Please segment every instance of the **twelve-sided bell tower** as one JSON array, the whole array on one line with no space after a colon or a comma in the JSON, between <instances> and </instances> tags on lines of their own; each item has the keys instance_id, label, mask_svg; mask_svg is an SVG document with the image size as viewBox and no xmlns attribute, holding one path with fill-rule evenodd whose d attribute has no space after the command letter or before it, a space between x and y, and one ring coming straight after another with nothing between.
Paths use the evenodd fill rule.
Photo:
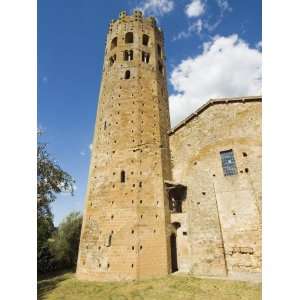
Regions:
<instances>
[{"instance_id":1,"label":"twelve-sided bell tower","mask_svg":"<svg viewBox=\"0 0 300 300\"><path fill-rule=\"evenodd\" d=\"M170 247L167 229L170 222L168 196L164 186L164 180L171 180L170 156L167 132L170 126L163 39L163 34L157 26L154 18L143 18L141 11L135 11L132 16L127 16L125 12L121 12L119 19L110 24L105 51L104 66L95 128L86 199L77 268L77 274L79 278L108 281L141 279L165 275L170 272Z\"/></svg>"}]
</instances>

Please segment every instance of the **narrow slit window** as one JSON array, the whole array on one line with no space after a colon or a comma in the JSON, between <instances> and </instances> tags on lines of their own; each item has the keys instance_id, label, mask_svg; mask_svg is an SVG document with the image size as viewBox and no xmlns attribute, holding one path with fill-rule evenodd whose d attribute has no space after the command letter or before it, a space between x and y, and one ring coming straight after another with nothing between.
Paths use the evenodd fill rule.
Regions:
<instances>
[{"instance_id":1,"label":"narrow slit window","mask_svg":"<svg viewBox=\"0 0 300 300\"><path fill-rule=\"evenodd\" d=\"M133 34L133 32L127 32L125 36L125 43L133 43L134 39Z\"/></svg>"},{"instance_id":2,"label":"narrow slit window","mask_svg":"<svg viewBox=\"0 0 300 300\"><path fill-rule=\"evenodd\" d=\"M224 176L229 176L236 175L237 173L237 169L233 151L232 149L230 150L220 152L222 164L223 172L224 172Z\"/></svg>"},{"instance_id":3,"label":"narrow slit window","mask_svg":"<svg viewBox=\"0 0 300 300\"><path fill-rule=\"evenodd\" d=\"M115 48L117 45L117 37L116 37L112 39L111 44L111 50Z\"/></svg>"},{"instance_id":4,"label":"narrow slit window","mask_svg":"<svg viewBox=\"0 0 300 300\"><path fill-rule=\"evenodd\" d=\"M157 45L157 48L158 56L161 57L161 47L158 43Z\"/></svg>"},{"instance_id":5,"label":"narrow slit window","mask_svg":"<svg viewBox=\"0 0 300 300\"><path fill-rule=\"evenodd\" d=\"M106 130L107 126L106 120L104 123L104 130Z\"/></svg>"},{"instance_id":6,"label":"narrow slit window","mask_svg":"<svg viewBox=\"0 0 300 300\"><path fill-rule=\"evenodd\" d=\"M150 54L143 51L142 52L142 60L143 62L148 64L150 59Z\"/></svg>"},{"instance_id":7,"label":"narrow slit window","mask_svg":"<svg viewBox=\"0 0 300 300\"><path fill-rule=\"evenodd\" d=\"M121 179L120 177L121 183L123 183L125 182L125 171L122 170L121 173Z\"/></svg>"},{"instance_id":8,"label":"narrow slit window","mask_svg":"<svg viewBox=\"0 0 300 300\"><path fill-rule=\"evenodd\" d=\"M123 78L127 79L130 79L130 72L128 69L125 73L125 77Z\"/></svg>"},{"instance_id":9,"label":"narrow slit window","mask_svg":"<svg viewBox=\"0 0 300 300\"><path fill-rule=\"evenodd\" d=\"M158 66L159 71L162 75L163 71L163 66L159 61Z\"/></svg>"},{"instance_id":10,"label":"narrow slit window","mask_svg":"<svg viewBox=\"0 0 300 300\"><path fill-rule=\"evenodd\" d=\"M143 36L142 41L143 45L148 46L149 42L149 36L145 34L143 34Z\"/></svg>"}]
</instances>

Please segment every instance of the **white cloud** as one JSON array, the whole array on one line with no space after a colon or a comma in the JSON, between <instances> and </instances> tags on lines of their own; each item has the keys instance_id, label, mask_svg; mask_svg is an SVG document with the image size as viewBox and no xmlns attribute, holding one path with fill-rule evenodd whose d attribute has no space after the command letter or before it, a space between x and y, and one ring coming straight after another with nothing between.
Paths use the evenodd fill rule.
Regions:
<instances>
[{"instance_id":1,"label":"white cloud","mask_svg":"<svg viewBox=\"0 0 300 300\"><path fill-rule=\"evenodd\" d=\"M188 17L198 17L204 13L205 7L202 1L200 0L192 0L187 6L186 4L185 12Z\"/></svg>"},{"instance_id":2,"label":"white cloud","mask_svg":"<svg viewBox=\"0 0 300 300\"><path fill-rule=\"evenodd\" d=\"M227 0L217 0L217 3L222 12L228 11L232 11L232 9L229 4Z\"/></svg>"},{"instance_id":3,"label":"white cloud","mask_svg":"<svg viewBox=\"0 0 300 300\"><path fill-rule=\"evenodd\" d=\"M216 0L218 6L220 11L220 14L216 21L212 24L211 24L207 22L204 23L204 27L209 31L211 32L215 30L222 22L224 18L225 12L231 12L232 10L232 9L229 4L227 0Z\"/></svg>"},{"instance_id":4,"label":"white cloud","mask_svg":"<svg viewBox=\"0 0 300 300\"><path fill-rule=\"evenodd\" d=\"M146 0L141 3L140 4L136 9L140 10L146 15L161 16L173 10L174 8L174 1L172 0Z\"/></svg>"},{"instance_id":5,"label":"white cloud","mask_svg":"<svg viewBox=\"0 0 300 300\"><path fill-rule=\"evenodd\" d=\"M173 38L173 41L179 40L183 38L187 38L191 36L192 34L193 33L200 34L202 30L202 21L203 20L199 19L193 23L188 27L187 31L181 31L178 35Z\"/></svg>"},{"instance_id":6,"label":"white cloud","mask_svg":"<svg viewBox=\"0 0 300 300\"><path fill-rule=\"evenodd\" d=\"M256 44L256 48L261 51L262 49L262 41L260 41Z\"/></svg>"},{"instance_id":7,"label":"white cloud","mask_svg":"<svg viewBox=\"0 0 300 300\"><path fill-rule=\"evenodd\" d=\"M197 109L211 98L256 95L261 94L261 52L255 48L250 48L248 44L235 34L227 37L215 36L211 42L204 43L203 48L203 52L192 58L185 59L173 69L170 80L175 92L169 96L170 104L170 110L172 126L176 125L180 121Z\"/></svg>"},{"instance_id":8,"label":"white cloud","mask_svg":"<svg viewBox=\"0 0 300 300\"><path fill-rule=\"evenodd\" d=\"M89 148L91 152L92 151L93 145L91 144L93 143L89 144Z\"/></svg>"},{"instance_id":9,"label":"white cloud","mask_svg":"<svg viewBox=\"0 0 300 300\"><path fill-rule=\"evenodd\" d=\"M203 23L201 18L199 18L191 24L189 26L187 29L180 32L174 37L173 36L173 41L179 40L181 39L190 37L193 33L195 33L199 35L201 32L203 27ZM199 17L203 15L205 11L205 7L203 3L203 0L192 0L185 8L185 12L188 17Z\"/></svg>"}]
</instances>

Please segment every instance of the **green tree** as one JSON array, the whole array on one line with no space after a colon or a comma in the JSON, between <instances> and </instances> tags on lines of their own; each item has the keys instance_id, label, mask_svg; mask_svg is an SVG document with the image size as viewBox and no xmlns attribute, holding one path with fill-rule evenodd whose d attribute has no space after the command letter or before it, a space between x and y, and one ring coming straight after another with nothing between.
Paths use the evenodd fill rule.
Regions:
<instances>
[{"instance_id":1,"label":"green tree","mask_svg":"<svg viewBox=\"0 0 300 300\"><path fill-rule=\"evenodd\" d=\"M49 239L52 235L55 229L53 222L53 217L50 206L51 202L55 201L57 193L68 192L73 194L74 181L70 175L61 169L59 165L51 158L46 149L46 144L38 142L37 153L37 229L37 252L38 272L46 272L52 269L53 256L49 249Z\"/></svg>"},{"instance_id":2,"label":"green tree","mask_svg":"<svg viewBox=\"0 0 300 300\"><path fill-rule=\"evenodd\" d=\"M46 143L38 143L37 156L37 199L38 217L45 216L51 217L52 215L49 204L56 199L56 194L63 192L69 192L73 195L74 180L72 178L67 172L63 171L57 163L51 158L46 149Z\"/></svg>"},{"instance_id":3,"label":"green tree","mask_svg":"<svg viewBox=\"0 0 300 300\"><path fill-rule=\"evenodd\" d=\"M57 230L52 237L52 244L50 249L53 254L58 267L61 268L74 268L76 267L78 252L82 222L82 216L80 212L72 212L61 222Z\"/></svg>"}]
</instances>

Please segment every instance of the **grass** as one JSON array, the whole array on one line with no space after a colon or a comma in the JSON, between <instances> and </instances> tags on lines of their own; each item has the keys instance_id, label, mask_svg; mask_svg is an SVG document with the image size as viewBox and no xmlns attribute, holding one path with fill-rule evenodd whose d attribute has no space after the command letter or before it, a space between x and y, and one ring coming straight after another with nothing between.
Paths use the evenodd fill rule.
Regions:
<instances>
[{"instance_id":1,"label":"grass","mask_svg":"<svg viewBox=\"0 0 300 300\"><path fill-rule=\"evenodd\" d=\"M38 299L41 300L151 300L239 300L257 300L261 299L261 284L225 280L197 278L182 276L169 276L162 278L136 282L105 283L81 281L77 280L72 272L60 274L55 274L49 277L43 277L38 279Z\"/></svg>"}]
</instances>

